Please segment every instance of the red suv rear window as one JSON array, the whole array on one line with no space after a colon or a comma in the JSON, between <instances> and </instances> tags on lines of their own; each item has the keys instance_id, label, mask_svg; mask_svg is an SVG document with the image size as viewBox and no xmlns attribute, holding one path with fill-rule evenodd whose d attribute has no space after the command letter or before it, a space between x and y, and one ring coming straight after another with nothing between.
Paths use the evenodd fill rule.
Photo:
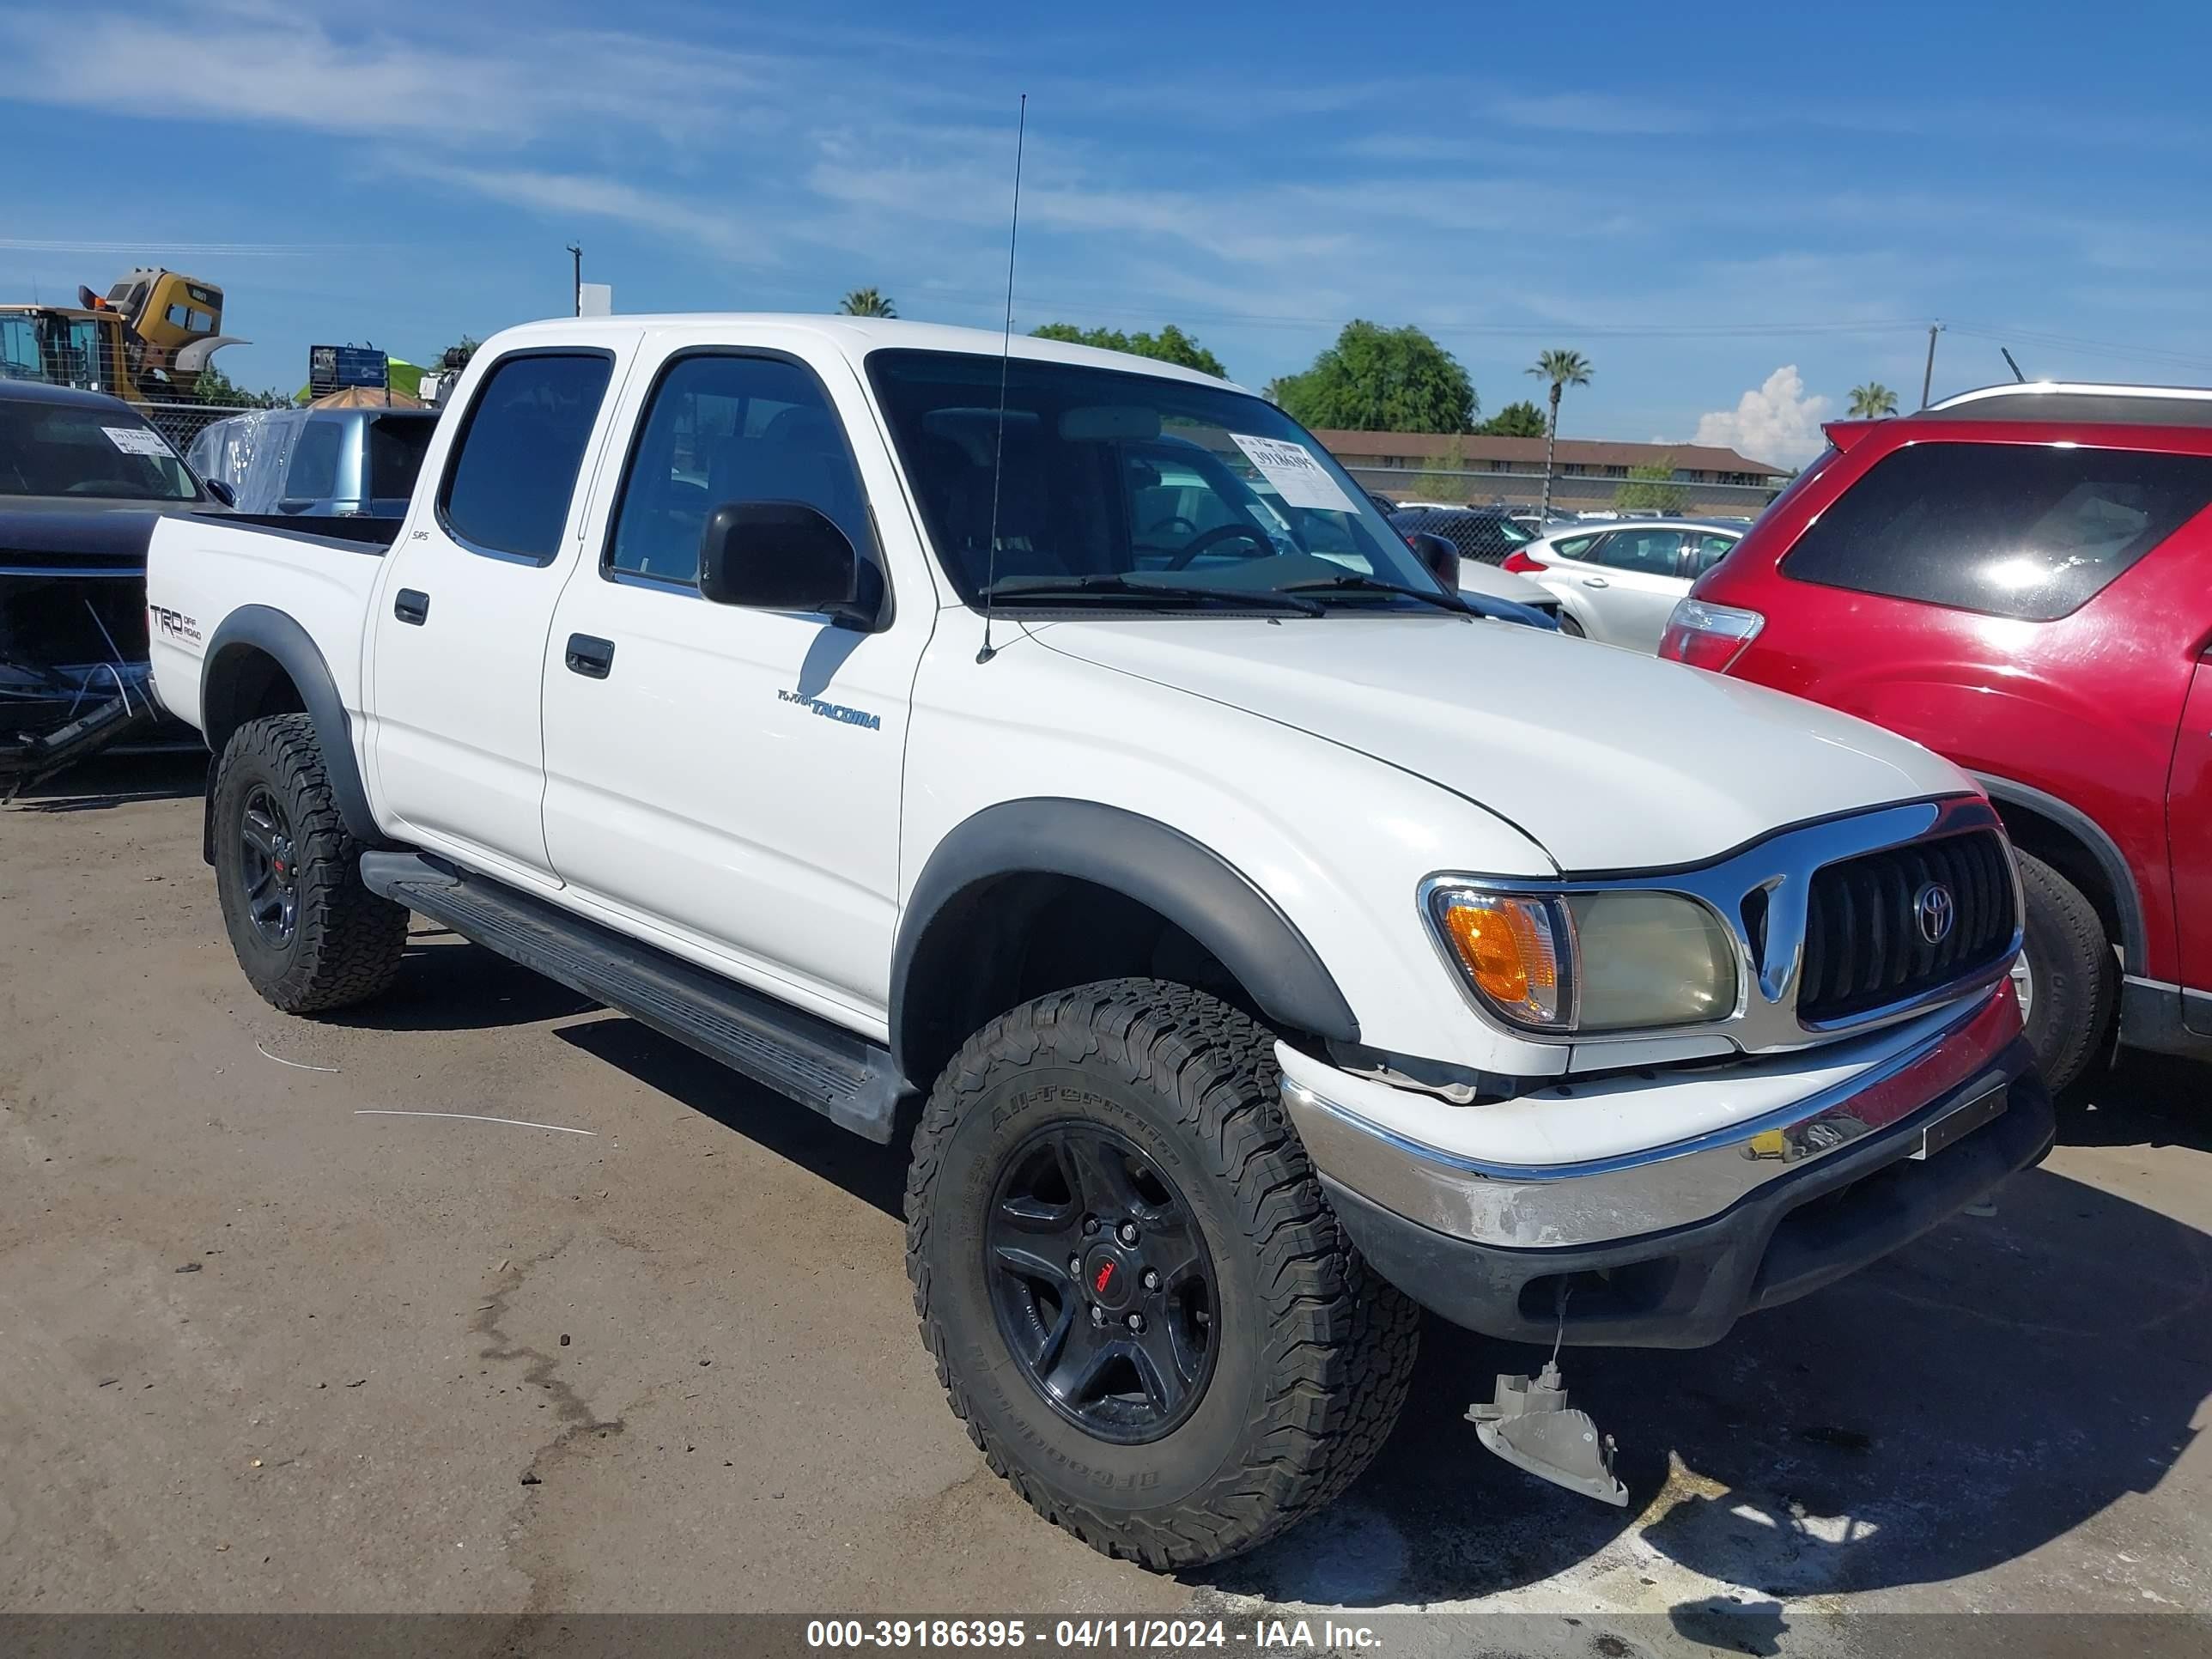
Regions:
<instances>
[{"instance_id":1,"label":"red suv rear window","mask_svg":"<svg viewBox=\"0 0 2212 1659\"><path fill-rule=\"evenodd\" d=\"M2212 458L2033 444L1977 444L1936 441L1911 444L1882 459L1806 529L1780 566L1797 580L2023 620L2050 621L2075 611L2212 501Z\"/></svg>"}]
</instances>

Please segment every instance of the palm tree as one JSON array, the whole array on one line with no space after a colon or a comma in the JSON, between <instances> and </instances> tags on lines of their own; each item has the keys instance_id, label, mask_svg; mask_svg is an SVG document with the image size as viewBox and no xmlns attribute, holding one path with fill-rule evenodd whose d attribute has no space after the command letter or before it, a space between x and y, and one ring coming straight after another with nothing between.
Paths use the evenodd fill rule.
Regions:
<instances>
[{"instance_id":1,"label":"palm tree","mask_svg":"<svg viewBox=\"0 0 2212 1659\"><path fill-rule=\"evenodd\" d=\"M1849 413L1854 418L1879 418L1895 415L1898 406L1897 393L1876 381L1853 388L1850 395Z\"/></svg>"},{"instance_id":2,"label":"palm tree","mask_svg":"<svg viewBox=\"0 0 2212 1659\"><path fill-rule=\"evenodd\" d=\"M1591 365L1579 352L1565 349L1547 349L1540 352L1537 362L1527 370L1528 374L1548 382L1548 414L1543 496L1540 512L1540 523L1547 520L1553 490L1553 465L1560 400L1565 386L1589 385L1592 371Z\"/></svg>"},{"instance_id":3,"label":"palm tree","mask_svg":"<svg viewBox=\"0 0 2212 1659\"><path fill-rule=\"evenodd\" d=\"M845 295L839 304L839 313L851 316L895 319L897 314L893 301L872 286L854 290Z\"/></svg>"}]
</instances>

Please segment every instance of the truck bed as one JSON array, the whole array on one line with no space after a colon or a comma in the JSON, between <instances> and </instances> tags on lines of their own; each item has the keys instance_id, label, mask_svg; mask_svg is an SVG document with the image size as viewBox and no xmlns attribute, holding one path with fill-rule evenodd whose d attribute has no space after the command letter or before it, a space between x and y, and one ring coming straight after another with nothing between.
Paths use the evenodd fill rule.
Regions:
<instances>
[{"instance_id":1,"label":"truck bed","mask_svg":"<svg viewBox=\"0 0 2212 1659\"><path fill-rule=\"evenodd\" d=\"M314 541L341 541L351 544L353 550L380 552L392 545L404 521L403 518L356 515L310 517L297 514L230 513L219 515L224 523L269 530Z\"/></svg>"},{"instance_id":2,"label":"truck bed","mask_svg":"<svg viewBox=\"0 0 2212 1659\"><path fill-rule=\"evenodd\" d=\"M302 519L284 515L229 514L167 519L155 526L148 551L147 593L154 694L166 710L195 727L205 728L200 702L204 658L241 612L283 619L307 633L330 672L343 708L356 725L362 706L362 645L368 606L383 556L404 521L392 519Z\"/></svg>"}]
</instances>

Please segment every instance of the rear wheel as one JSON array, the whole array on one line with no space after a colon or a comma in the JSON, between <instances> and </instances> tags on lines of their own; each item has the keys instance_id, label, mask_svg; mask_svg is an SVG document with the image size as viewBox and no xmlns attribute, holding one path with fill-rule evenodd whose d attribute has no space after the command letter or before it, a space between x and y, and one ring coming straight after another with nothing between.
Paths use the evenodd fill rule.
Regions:
<instances>
[{"instance_id":1,"label":"rear wheel","mask_svg":"<svg viewBox=\"0 0 2212 1659\"><path fill-rule=\"evenodd\" d=\"M1585 630L1581 623L1570 614L1562 610L1559 615L1559 627L1563 634L1579 638L1587 637Z\"/></svg>"},{"instance_id":2,"label":"rear wheel","mask_svg":"<svg viewBox=\"0 0 2212 1659\"><path fill-rule=\"evenodd\" d=\"M1104 1553L1161 1569L1196 1566L1248 1550L1334 1498L1379 1450L1404 1401L1418 1339L1417 1310L1366 1267L1344 1237L1280 1105L1271 1035L1245 1016L1202 993L1161 981L1125 979L1052 995L1002 1016L966 1045L939 1082L917 1132L907 1197L908 1266L921 1328L951 1404L990 1465L1045 1516Z\"/></svg>"},{"instance_id":3,"label":"rear wheel","mask_svg":"<svg viewBox=\"0 0 2212 1659\"><path fill-rule=\"evenodd\" d=\"M262 998L285 1012L307 1013L338 1008L371 998L388 988L398 972L406 936L408 911L368 891L358 875L359 845L343 825L309 716L295 713L249 722L234 733L223 753L215 783L214 846L219 898L227 931L246 975Z\"/></svg>"},{"instance_id":4,"label":"rear wheel","mask_svg":"<svg viewBox=\"0 0 2212 1659\"><path fill-rule=\"evenodd\" d=\"M2118 975L2112 950L2094 905L2078 889L2049 865L2025 852L2015 852L2026 902L2025 950L2012 981L2021 999L2026 1030L2045 1082L2055 1092L2081 1077L2107 1034L2117 993Z\"/></svg>"}]
</instances>

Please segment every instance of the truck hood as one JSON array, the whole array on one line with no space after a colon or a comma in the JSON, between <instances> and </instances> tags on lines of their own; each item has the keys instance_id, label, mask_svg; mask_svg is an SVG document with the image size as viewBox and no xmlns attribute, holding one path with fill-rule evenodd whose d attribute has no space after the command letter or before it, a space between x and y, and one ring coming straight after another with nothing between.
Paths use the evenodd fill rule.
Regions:
<instances>
[{"instance_id":1,"label":"truck hood","mask_svg":"<svg viewBox=\"0 0 2212 1659\"><path fill-rule=\"evenodd\" d=\"M1033 629L1039 642L1060 653L1290 726L1427 779L1489 810L1532 837L1565 872L1681 866L1711 859L1784 826L1832 814L1974 788L1956 768L1915 744L1850 717L1756 685L1547 631L1449 617L1338 615L1309 620L1176 618L1057 622ZM1310 787L1331 787L1318 767Z\"/></svg>"}]
</instances>

